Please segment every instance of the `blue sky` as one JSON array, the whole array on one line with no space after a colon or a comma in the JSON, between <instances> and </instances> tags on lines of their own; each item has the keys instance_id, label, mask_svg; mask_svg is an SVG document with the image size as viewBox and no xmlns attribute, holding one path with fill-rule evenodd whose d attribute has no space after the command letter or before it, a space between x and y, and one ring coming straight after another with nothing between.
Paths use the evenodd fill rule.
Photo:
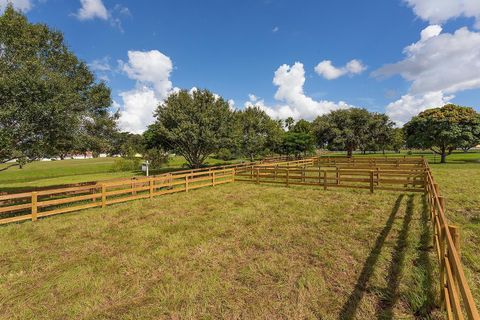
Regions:
<instances>
[{"instance_id":1,"label":"blue sky","mask_svg":"<svg viewBox=\"0 0 480 320\"><path fill-rule=\"evenodd\" d=\"M274 117L313 118L334 109L350 107L364 107L372 111L386 112L401 125L417 112L449 102L471 106L478 110L480 93L480 0L343 0L329 1L255 0L237 1L229 0L179 1L64 0L12 0L15 6L24 11L32 22L43 22L63 32L69 47L112 87L113 108L120 108L122 115L120 125L125 130L140 132L153 121L152 110L169 94L179 88L206 88L230 101L233 108L243 108L247 105L258 105ZM9 0L0 0L1 7Z\"/></svg>"}]
</instances>

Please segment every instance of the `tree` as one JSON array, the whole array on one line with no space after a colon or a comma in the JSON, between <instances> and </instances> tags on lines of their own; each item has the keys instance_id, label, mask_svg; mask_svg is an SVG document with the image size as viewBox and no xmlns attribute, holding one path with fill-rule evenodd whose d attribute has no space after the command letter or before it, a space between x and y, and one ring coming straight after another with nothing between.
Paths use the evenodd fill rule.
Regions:
<instances>
[{"instance_id":1,"label":"tree","mask_svg":"<svg viewBox=\"0 0 480 320\"><path fill-rule=\"evenodd\" d=\"M405 146L405 142L404 133L402 128L393 128L389 146L388 147L392 150L398 153L399 153L401 149Z\"/></svg>"},{"instance_id":2,"label":"tree","mask_svg":"<svg viewBox=\"0 0 480 320\"><path fill-rule=\"evenodd\" d=\"M110 151L110 155L120 155L123 157L131 158L138 154L144 154L146 141L145 132L143 136L140 134L135 134L128 132L117 132L114 136L112 145Z\"/></svg>"},{"instance_id":3,"label":"tree","mask_svg":"<svg viewBox=\"0 0 480 320\"><path fill-rule=\"evenodd\" d=\"M291 128L292 133L293 132L302 133L311 133L312 129L312 125L309 121L302 119L301 119L295 123Z\"/></svg>"},{"instance_id":4,"label":"tree","mask_svg":"<svg viewBox=\"0 0 480 320\"><path fill-rule=\"evenodd\" d=\"M349 109L345 109L337 110L325 115L317 117L312 124L314 132L318 145L326 147L330 150L346 150L349 157L351 157L354 150L367 143L369 135L369 126L371 115L366 109L351 108Z\"/></svg>"},{"instance_id":5,"label":"tree","mask_svg":"<svg viewBox=\"0 0 480 320\"><path fill-rule=\"evenodd\" d=\"M452 104L448 104L440 108L429 109L412 118L404 127L406 136L407 146L425 149L428 148L441 156L441 163L446 163L446 157L454 150L467 144L472 144L479 140L480 136L480 114L476 112L473 108L459 106Z\"/></svg>"},{"instance_id":6,"label":"tree","mask_svg":"<svg viewBox=\"0 0 480 320\"><path fill-rule=\"evenodd\" d=\"M278 123L270 118L264 111L257 107L253 106L249 106L242 111L237 113L241 130L240 139L240 146L242 153L248 157L252 162L255 157L269 150L275 149L281 138L281 133L282 131Z\"/></svg>"},{"instance_id":7,"label":"tree","mask_svg":"<svg viewBox=\"0 0 480 320\"><path fill-rule=\"evenodd\" d=\"M371 113L369 124L369 129L367 135L367 142L365 145L369 149L374 151L381 150L384 155L385 151L389 145L392 141L394 132L393 130L394 124L387 115L379 113ZM364 151L365 154L365 148Z\"/></svg>"},{"instance_id":8,"label":"tree","mask_svg":"<svg viewBox=\"0 0 480 320\"><path fill-rule=\"evenodd\" d=\"M314 151L315 143L315 139L311 134L302 132L294 132L290 131L284 133L282 142L281 147L281 153L288 155L293 155L298 158L302 155L308 155L306 154Z\"/></svg>"},{"instance_id":9,"label":"tree","mask_svg":"<svg viewBox=\"0 0 480 320\"><path fill-rule=\"evenodd\" d=\"M295 120L291 117L287 117L289 118L285 119L284 123L287 130L291 130L291 129L293 126L295 122Z\"/></svg>"},{"instance_id":10,"label":"tree","mask_svg":"<svg viewBox=\"0 0 480 320\"><path fill-rule=\"evenodd\" d=\"M42 157L57 156L64 157L66 153L78 148L77 142L82 133L89 130L82 130L92 122L97 126L96 133L103 127L99 124L109 120L114 121L108 110L111 104L110 91L103 83L96 83L94 77L84 62L80 61L69 49L65 43L62 33L48 28L45 24L30 24L24 15L16 11L9 4L0 19L0 164L16 159L17 163L10 166L34 160Z\"/></svg>"},{"instance_id":11,"label":"tree","mask_svg":"<svg viewBox=\"0 0 480 320\"><path fill-rule=\"evenodd\" d=\"M171 95L155 110L156 122L150 126L145 134L148 147L158 147L173 151L185 157L190 167L197 168L201 166L209 155L217 151L222 147L228 147L233 145L235 119L233 113L229 108L229 104L222 98L216 96L207 90L197 90L190 93L184 89Z\"/></svg>"}]
</instances>

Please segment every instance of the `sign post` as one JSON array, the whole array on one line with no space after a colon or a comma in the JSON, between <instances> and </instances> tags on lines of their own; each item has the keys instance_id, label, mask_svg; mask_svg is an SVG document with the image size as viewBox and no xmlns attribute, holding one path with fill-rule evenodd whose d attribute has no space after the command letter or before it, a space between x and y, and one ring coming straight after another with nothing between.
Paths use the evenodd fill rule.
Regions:
<instances>
[{"instance_id":1,"label":"sign post","mask_svg":"<svg viewBox=\"0 0 480 320\"><path fill-rule=\"evenodd\" d=\"M149 175L149 162L148 160L146 161L142 164L142 168L141 168L143 172L147 172L146 173L147 178Z\"/></svg>"}]
</instances>

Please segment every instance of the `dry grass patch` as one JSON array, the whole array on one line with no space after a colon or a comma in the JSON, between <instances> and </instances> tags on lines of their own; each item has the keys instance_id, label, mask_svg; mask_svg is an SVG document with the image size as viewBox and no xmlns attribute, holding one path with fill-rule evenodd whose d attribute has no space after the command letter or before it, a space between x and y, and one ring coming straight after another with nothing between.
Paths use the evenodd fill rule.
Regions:
<instances>
[{"instance_id":1,"label":"dry grass patch","mask_svg":"<svg viewBox=\"0 0 480 320\"><path fill-rule=\"evenodd\" d=\"M438 316L434 301L437 279L429 229L424 217L422 196L379 192L371 195L367 192L346 190L325 191L316 188L267 186L237 183L119 205L58 216L31 223L0 227L0 319L215 319L219 318L268 319L408 318Z\"/></svg>"}]
</instances>

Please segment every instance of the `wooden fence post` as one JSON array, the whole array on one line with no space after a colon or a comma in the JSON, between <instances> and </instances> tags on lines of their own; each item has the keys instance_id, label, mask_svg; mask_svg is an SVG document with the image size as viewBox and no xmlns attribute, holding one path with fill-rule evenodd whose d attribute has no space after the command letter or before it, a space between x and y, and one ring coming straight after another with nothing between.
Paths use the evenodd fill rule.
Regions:
<instances>
[{"instance_id":1,"label":"wooden fence post","mask_svg":"<svg viewBox=\"0 0 480 320\"><path fill-rule=\"evenodd\" d=\"M150 198L153 198L154 188L154 182L153 178L150 178L149 181L149 194Z\"/></svg>"},{"instance_id":2,"label":"wooden fence post","mask_svg":"<svg viewBox=\"0 0 480 320\"><path fill-rule=\"evenodd\" d=\"M339 185L340 183L340 172L338 167L336 167L336 184Z\"/></svg>"},{"instance_id":3,"label":"wooden fence post","mask_svg":"<svg viewBox=\"0 0 480 320\"><path fill-rule=\"evenodd\" d=\"M106 188L105 184L102 184L102 208L105 208L106 204Z\"/></svg>"},{"instance_id":4,"label":"wooden fence post","mask_svg":"<svg viewBox=\"0 0 480 320\"><path fill-rule=\"evenodd\" d=\"M446 277L445 272L446 274L445 257L446 253L445 249L446 245L446 230L445 226L441 225L439 232L439 238L440 244L439 242L440 252L440 303L443 307L445 300L445 293ZM445 214L444 208L445 210L445 202L444 197L440 196L438 197L439 201L441 210Z\"/></svg>"},{"instance_id":5,"label":"wooden fence post","mask_svg":"<svg viewBox=\"0 0 480 320\"><path fill-rule=\"evenodd\" d=\"M289 187L289 167L287 167L286 176L286 186Z\"/></svg>"},{"instance_id":6,"label":"wooden fence post","mask_svg":"<svg viewBox=\"0 0 480 320\"><path fill-rule=\"evenodd\" d=\"M259 181L259 176L260 170L258 167L256 170L256 182L258 185Z\"/></svg>"},{"instance_id":7,"label":"wooden fence post","mask_svg":"<svg viewBox=\"0 0 480 320\"><path fill-rule=\"evenodd\" d=\"M31 217L32 221L36 221L37 219L37 209L38 193L36 192L32 192L31 201L31 206L32 204L31 211Z\"/></svg>"},{"instance_id":8,"label":"wooden fence post","mask_svg":"<svg viewBox=\"0 0 480 320\"><path fill-rule=\"evenodd\" d=\"M185 191L188 192L189 190L189 184L188 175L185 175Z\"/></svg>"},{"instance_id":9,"label":"wooden fence post","mask_svg":"<svg viewBox=\"0 0 480 320\"><path fill-rule=\"evenodd\" d=\"M376 170L376 185L379 186L380 184L380 174L379 167L377 167Z\"/></svg>"},{"instance_id":10,"label":"wooden fence post","mask_svg":"<svg viewBox=\"0 0 480 320\"><path fill-rule=\"evenodd\" d=\"M325 169L323 172L323 182L324 190L327 190L327 172Z\"/></svg>"},{"instance_id":11,"label":"wooden fence post","mask_svg":"<svg viewBox=\"0 0 480 320\"><path fill-rule=\"evenodd\" d=\"M460 240L460 230L457 226L451 225L448 226L448 227L454 243L455 248L460 258L461 255Z\"/></svg>"},{"instance_id":12,"label":"wooden fence post","mask_svg":"<svg viewBox=\"0 0 480 320\"><path fill-rule=\"evenodd\" d=\"M215 177L215 173L217 172L213 171L212 174L212 186L215 186L216 184Z\"/></svg>"},{"instance_id":13,"label":"wooden fence post","mask_svg":"<svg viewBox=\"0 0 480 320\"><path fill-rule=\"evenodd\" d=\"M370 172L370 193L373 193L374 191L374 172L372 169Z\"/></svg>"}]
</instances>

